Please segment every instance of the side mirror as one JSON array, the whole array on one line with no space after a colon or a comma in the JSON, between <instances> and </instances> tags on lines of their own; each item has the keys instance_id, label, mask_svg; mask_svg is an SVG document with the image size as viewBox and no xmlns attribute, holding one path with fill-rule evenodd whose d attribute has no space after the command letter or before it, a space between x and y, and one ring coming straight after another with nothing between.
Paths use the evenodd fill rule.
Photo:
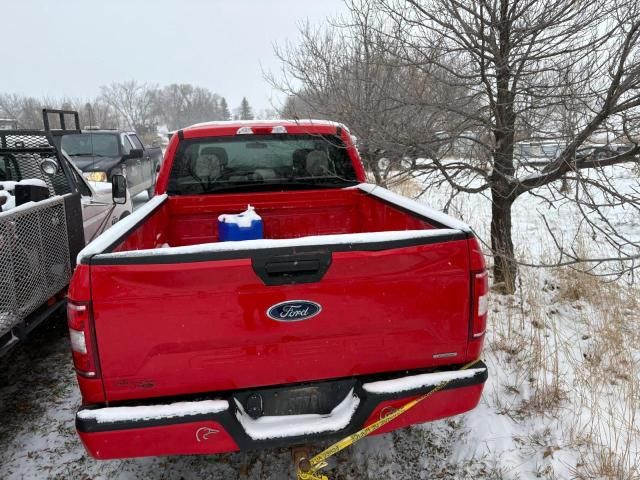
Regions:
<instances>
[{"instance_id":1,"label":"side mirror","mask_svg":"<svg viewBox=\"0 0 640 480\"><path fill-rule=\"evenodd\" d=\"M128 158L132 158L133 159L138 158L142 158L144 154L144 151L141 149L131 149L128 155Z\"/></svg>"},{"instance_id":2,"label":"side mirror","mask_svg":"<svg viewBox=\"0 0 640 480\"><path fill-rule=\"evenodd\" d=\"M127 184L126 179L123 175L117 174L112 176L112 196L114 204L125 204L127 200Z\"/></svg>"}]
</instances>

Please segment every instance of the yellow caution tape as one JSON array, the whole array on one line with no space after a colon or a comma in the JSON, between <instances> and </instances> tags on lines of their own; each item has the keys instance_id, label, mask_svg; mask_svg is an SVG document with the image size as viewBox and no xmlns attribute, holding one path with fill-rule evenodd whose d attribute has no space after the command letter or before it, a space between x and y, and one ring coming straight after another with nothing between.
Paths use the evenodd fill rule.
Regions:
<instances>
[{"instance_id":1,"label":"yellow caution tape","mask_svg":"<svg viewBox=\"0 0 640 480\"><path fill-rule=\"evenodd\" d=\"M454 379L450 379L441 382L428 392L415 399L408 402L397 410L391 412L379 420L353 434L350 435L340 440L310 459L302 459L297 466L297 476L298 480L328 480L327 476L317 473L320 469L324 468L328 465L327 459L362 439L398 417L412 408L430 396L446 387ZM476 360L461 367L460 371L468 369L480 361Z\"/></svg>"}]
</instances>

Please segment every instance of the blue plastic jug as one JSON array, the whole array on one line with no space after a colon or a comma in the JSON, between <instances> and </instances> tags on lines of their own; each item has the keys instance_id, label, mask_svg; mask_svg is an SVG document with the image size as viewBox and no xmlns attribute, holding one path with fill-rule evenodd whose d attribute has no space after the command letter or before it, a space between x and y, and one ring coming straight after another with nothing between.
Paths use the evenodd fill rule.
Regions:
<instances>
[{"instance_id":1,"label":"blue plastic jug","mask_svg":"<svg viewBox=\"0 0 640 480\"><path fill-rule=\"evenodd\" d=\"M248 205L247 210L239 214L223 214L218 217L218 241L233 241L259 239L263 239L263 222L261 218L255 211L254 207Z\"/></svg>"}]
</instances>

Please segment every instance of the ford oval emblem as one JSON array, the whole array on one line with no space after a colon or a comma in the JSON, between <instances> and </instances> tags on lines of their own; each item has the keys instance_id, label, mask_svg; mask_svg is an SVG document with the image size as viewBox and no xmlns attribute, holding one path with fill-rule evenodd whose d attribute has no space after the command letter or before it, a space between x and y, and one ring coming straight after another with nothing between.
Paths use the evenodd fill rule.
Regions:
<instances>
[{"instance_id":1,"label":"ford oval emblem","mask_svg":"<svg viewBox=\"0 0 640 480\"><path fill-rule=\"evenodd\" d=\"M267 311L268 317L274 320L284 322L295 322L309 319L319 314L322 309L320 304L305 300L293 300L291 301L281 302L270 307Z\"/></svg>"}]
</instances>

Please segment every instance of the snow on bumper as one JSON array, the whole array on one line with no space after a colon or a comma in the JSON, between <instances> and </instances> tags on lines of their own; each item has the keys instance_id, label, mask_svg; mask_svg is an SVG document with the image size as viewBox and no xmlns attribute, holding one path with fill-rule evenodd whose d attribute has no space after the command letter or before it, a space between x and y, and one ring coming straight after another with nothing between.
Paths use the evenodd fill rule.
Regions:
<instances>
[{"instance_id":1,"label":"snow on bumper","mask_svg":"<svg viewBox=\"0 0 640 480\"><path fill-rule=\"evenodd\" d=\"M94 421L99 424L104 423L147 421L166 419L177 417L185 418L193 415L210 414L219 413L228 409L229 405L227 401L223 400L207 400L195 402L177 402L169 404L149 405L151 406L112 407L80 410L77 414L78 418L84 421Z\"/></svg>"},{"instance_id":2,"label":"snow on bumper","mask_svg":"<svg viewBox=\"0 0 640 480\"><path fill-rule=\"evenodd\" d=\"M334 407L326 412L284 415L249 416L241 400L247 398L247 392L229 393L224 400L210 400L117 407L98 408L82 407L76 417L77 430L89 453L96 458L103 459L182 454L206 454L292 445L310 441L334 439L354 432L386 415L390 409L398 408L411 399L431 390L444 379L451 381L448 385L411 410L391 422L375 433L381 433L462 413L474 408L478 403L487 374L486 366L480 362L475 368L462 372L437 372L431 373L409 372L381 377L360 377L352 379L353 386L346 395L336 386L346 380L317 382L310 384L326 392L341 391L340 398L330 398ZM301 386L278 387L281 399L291 392L295 398ZM257 396L269 389L250 391Z\"/></svg>"},{"instance_id":3,"label":"snow on bumper","mask_svg":"<svg viewBox=\"0 0 640 480\"><path fill-rule=\"evenodd\" d=\"M236 415L245 432L254 440L263 440L308 435L339 431L347 427L352 419L360 402L359 398L352 391L327 415L315 414L268 416L264 416L254 419L247 415L240 403L236 400L237 411Z\"/></svg>"},{"instance_id":4,"label":"snow on bumper","mask_svg":"<svg viewBox=\"0 0 640 480\"><path fill-rule=\"evenodd\" d=\"M454 371L438 372L409 376L387 380L366 383L362 386L366 392L377 394L385 394L403 392L428 387L434 387L445 381L451 381L471 378L486 373L486 367L476 368L459 371Z\"/></svg>"}]
</instances>

